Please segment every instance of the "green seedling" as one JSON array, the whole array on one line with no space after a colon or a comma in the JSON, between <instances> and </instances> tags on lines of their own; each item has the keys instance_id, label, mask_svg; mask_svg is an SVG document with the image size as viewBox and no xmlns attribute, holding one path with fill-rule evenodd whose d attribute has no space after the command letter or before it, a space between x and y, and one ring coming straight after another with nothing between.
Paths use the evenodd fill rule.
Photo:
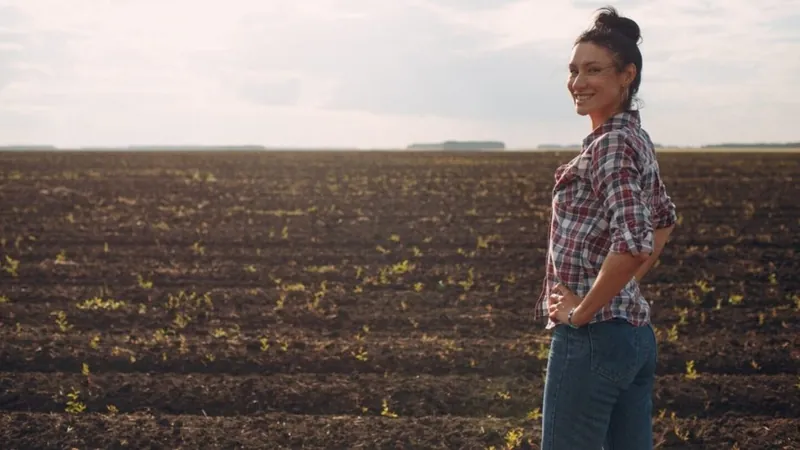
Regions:
<instances>
[{"instance_id":1,"label":"green seedling","mask_svg":"<svg viewBox=\"0 0 800 450\"><path fill-rule=\"evenodd\" d=\"M79 398L80 394L80 391L73 388L71 392L66 394L67 398L66 406L65 411L70 414L78 414L84 411L86 408L85 404L81 402Z\"/></svg>"},{"instance_id":2,"label":"green seedling","mask_svg":"<svg viewBox=\"0 0 800 450\"><path fill-rule=\"evenodd\" d=\"M679 333L678 330L677 324L674 324L667 332L667 340L670 342L674 342L678 340Z\"/></svg>"},{"instance_id":3,"label":"green seedling","mask_svg":"<svg viewBox=\"0 0 800 450\"><path fill-rule=\"evenodd\" d=\"M74 327L68 323L67 316L64 311L55 311L50 314L56 316L55 322L59 330L64 334Z\"/></svg>"},{"instance_id":4,"label":"green seedling","mask_svg":"<svg viewBox=\"0 0 800 450\"><path fill-rule=\"evenodd\" d=\"M512 450L520 448L522 442L523 432L523 428L513 428L506 433L505 438L505 450Z\"/></svg>"},{"instance_id":5,"label":"green seedling","mask_svg":"<svg viewBox=\"0 0 800 450\"><path fill-rule=\"evenodd\" d=\"M5 257L5 264L3 264L2 269L9 274L14 277L18 277L19 260L16 260L7 255Z\"/></svg>"},{"instance_id":6,"label":"green seedling","mask_svg":"<svg viewBox=\"0 0 800 450\"><path fill-rule=\"evenodd\" d=\"M141 274L137 274L137 281L139 286L144 289L150 289L154 286L152 281L148 281L143 278Z\"/></svg>"},{"instance_id":7,"label":"green seedling","mask_svg":"<svg viewBox=\"0 0 800 450\"><path fill-rule=\"evenodd\" d=\"M698 378L699 376L696 371L695 366L695 362L692 360L686 362L686 378L690 380L694 380Z\"/></svg>"},{"instance_id":8,"label":"green seedling","mask_svg":"<svg viewBox=\"0 0 800 450\"><path fill-rule=\"evenodd\" d=\"M112 299L107 299L105 300L99 297L94 297L76 305L77 308L83 310L117 310L126 306L126 303L123 301L119 301Z\"/></svg>"},{"instance_id":9,"label":"green seedling","mask_svg":"<svg viewBox=\"0 0 800 450\"><path fill-rule=\"evenodd\" d=\"M204 255L205 253L205 248L199 243L201 242L194 242L191 248L194 254L200 256Z\"/></svg>"},{"instance_id":10,"label":"green seedling","mask_svg":"<svg viewBox=\"0 0 800 450\"><path fill-rule=\"evenodd\" d=\"M368 360L368 354L366 350L365 351L363 347L359 347L359 349L355 352L351 352L352 355L359 361L364 362Z\"/></svg>"},{"instance_id":11,"label":"green seedling","mask_svg":"<svg viewBox=\"0 0 800 450\"><path fill-rule=\"evenodd\" d=\"M388 405L388 401L385 399L382 400L382 405L381 416L395 418L399 417L398 416L398 415L390 410Z\"/></svg>"},{"instance_id":12,"label":"green seedling","mask_svg":"<svg viewBox=\"0 0 800 450\"><path fill-rule=\"evenodd\" d=\"M549 356L550 348L549 349L549 344L543 342L539 344L539 348L536 355L537 359L542 360L547 360Z\"/></svg>"},{"instance_id":13,"label":"green seedling","mask_svg":"<svg viewBox=\"0 0 800 450\"><path fill-rule=\"evenodd\" d=\"M541 419L542 418L541 409L538 407L527 413L526 418L529 420L537 421Z\"/></svg>"}]
</instances>

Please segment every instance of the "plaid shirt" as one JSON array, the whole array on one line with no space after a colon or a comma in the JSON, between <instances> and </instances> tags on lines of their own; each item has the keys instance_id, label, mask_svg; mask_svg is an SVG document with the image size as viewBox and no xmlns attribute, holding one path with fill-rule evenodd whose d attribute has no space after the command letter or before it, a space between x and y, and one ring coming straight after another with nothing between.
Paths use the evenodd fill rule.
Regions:
<instances>
[{"instance_id":1,"label":"plaid shirt","mask_svg":"<svg viewBox=\"0 0 800 450\"><path fill-rule=\"evenodd\" d=\"M641 127L638 111L626 111L613 116L584 139L581 152L569 162L556 169L545 277L543 281L543 288L535 308L535 318L548 317L547 330L557 325L548 316L548 301L551 289L560 282L582 298L589 292L609 251L624 253L652 253L654 246L654 229L666 227L676 222L675 206L667 194L660 176L653 144L648 134ZM610 302L599 310L590 323L621 317L638 326L650 323L650 306L641 293L637 281L631 280Z\"/></svg>"}]
</instances>

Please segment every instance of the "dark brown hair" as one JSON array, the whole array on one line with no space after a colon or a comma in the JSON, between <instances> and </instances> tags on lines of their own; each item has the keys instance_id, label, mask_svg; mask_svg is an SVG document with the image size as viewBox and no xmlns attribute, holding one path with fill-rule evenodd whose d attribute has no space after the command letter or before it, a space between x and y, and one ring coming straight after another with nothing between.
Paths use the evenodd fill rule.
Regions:
<instances>
[{"instance_id":1,"label":"dark brown hair","mask_svg":"<svg viewBox=\"0 0 800 450\"><path fill-rule=\"evenodd\" d=\"M628 88L628 94L622 110L631 110L635 98L641 82L642 58L638 45L641 40L640 29L637 23L631 19L619 15L614 7L608 6L598 10L592 27L584 32L576 39L575 44L589 42L607 49L612 55L618 71L622 71L628 64L633 64L636 68L636 76Z\"/></svg>"}]
</instances>

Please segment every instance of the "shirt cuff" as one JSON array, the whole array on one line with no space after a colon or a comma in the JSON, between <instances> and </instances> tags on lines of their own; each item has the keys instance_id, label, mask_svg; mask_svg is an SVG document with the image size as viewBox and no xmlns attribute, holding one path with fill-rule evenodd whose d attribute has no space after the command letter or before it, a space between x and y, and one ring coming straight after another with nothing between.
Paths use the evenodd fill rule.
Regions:
<instances>
[{"instance_id":1,"label":"shirt cuff","mask_svg":"<svg viewBox=\"0 0 800 450\"><path fill-rule=\"evenodd\" d=\"M654 237L652 229L648 227L645 229L640 230L636 233L632 232L629 227L625 226L612 231L610 251L618 253L630 253L635 256L642 254L651 254L653 250L653 245Z\"/></svg>"},{"instance_id":2,"label":"shirt cuff","mask_svg":"<svg viewBox=\"0 0 800 450\"><path fill-rule=\"evenodd\" d=\"M655 222L654 227L658 229L668 227L673 225L677 223L677 216L676 211L674 206L671 206L667 209L659 212L658 218Z\"/></svg>"}]
</instances>

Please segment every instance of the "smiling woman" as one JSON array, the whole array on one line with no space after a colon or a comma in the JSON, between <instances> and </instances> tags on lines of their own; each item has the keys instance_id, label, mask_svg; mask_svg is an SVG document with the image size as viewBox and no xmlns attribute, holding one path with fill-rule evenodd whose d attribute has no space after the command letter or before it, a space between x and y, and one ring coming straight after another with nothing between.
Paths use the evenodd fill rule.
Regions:
<instances>
[{"instance_id":1,"label":"smiling woman","mask_svg":"<svg viewBox=\"0 0 800 450\"><path fill-rule=\"evenodd\" d=\"M597 26L583 33L577 40L569 66L568 88L573 97L578 115L590 115L594 129L617 111L630 111L641 82L642 56L637 45L641 38L639 26L633 21L609 12L598 15Z\"/></svg>"},{"instance_id":2,"label":"smiling woman","mask_svg":"<svg viewBox=\"0 0 800 450\"><path fill-rule=\"evenodd\" d=\"M631 108L641 81L642 57L638 47L640 28L633 20L619 16L613 8L603 8L597 16L593 27L579 36L572 51L567 86L578 114L591 119L592 132L584 138L581 151L574 159L556 170L552 207L552 217L544 288L535 308L537 317L548 317L547 329L553 329L543 400L543 429L541 445L542 450L585 449L644 450L652 448L652 394L656 363L656 339L650 320L650 306L637 284L656 261L676 221L675 207L662 183L652 141L641 125L639 111Z\"/></svg>"}]
</instances>

